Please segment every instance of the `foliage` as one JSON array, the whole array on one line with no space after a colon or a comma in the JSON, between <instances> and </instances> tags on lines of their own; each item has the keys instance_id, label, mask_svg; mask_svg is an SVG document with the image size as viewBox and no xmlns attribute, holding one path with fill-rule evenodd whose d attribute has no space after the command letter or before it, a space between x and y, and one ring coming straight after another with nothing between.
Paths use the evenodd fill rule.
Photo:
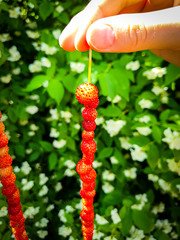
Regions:
<instances>
[{"instance_id":1,"label":"foliage","mask_svg":"<svg viewBox=\"0 0 180 240\"><path fill-rule=\"evenodd\" d=\"M49 239L48 235L53 239L81 239L81 225L79 217L81 207L79 191L80 187L79 177L75 170L75 165L81 158L80 146L81 138L81 107L75 98L75 91L78 85L87 80L88 53L75 52L69 53L61 49L58 44L58 36L74 14L82 9L88 1L72 1L24 0L6 1L0 1L1 18L0 51L1 58L0 63L1 71L0 84L0 109L3 114L3 119L9 139L9 145L14 159L13 163L17 178L16 182L21 191L22 206L26 217L26 228L30 239ZM98 146L94 167L97 171L96 188L97 192L94 205L96 214L94 239L155 239L159 240L172 239L177 239L180 232L178 224L180 220L178 203L180 188L180 162L180 108L178 104L180 97L179 81L180 69L155 56L148 50L136 53L108 54L93 53L92 82L98 87L100 99L95 140ZM0 204L0 240L9 239L11 234L9 229L5 198L1 195Z\"/></svg>"}]
</instances>

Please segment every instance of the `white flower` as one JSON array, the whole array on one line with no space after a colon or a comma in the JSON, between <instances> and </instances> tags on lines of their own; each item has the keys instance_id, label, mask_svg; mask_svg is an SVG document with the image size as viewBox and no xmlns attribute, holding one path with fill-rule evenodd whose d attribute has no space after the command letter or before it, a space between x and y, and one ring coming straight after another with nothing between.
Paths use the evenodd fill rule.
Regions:
<instances>
[{"instance_id":1,"label":"white flower","mask_svg":"<svg viewBox=\"0 0 180 240\"><path fill-rule=\"evenodd\" d=\"M108 96L107 99L109 102L118 103L122 98L118 95L116 95L113 100Z\"/></svg>"},{"instance_id":2,"label":"white flower","mask_svg":"<svg viewBox=\"0 0 180 240\"><path fill-rule=\"evenodd\" d=\"M41 220L35 223L35 226L40 228L47 227L49 220L46 218L42 218Z\"/></svg>"},{"instance_id":3,"label":"white flower","mask_svg":"<svg viewBox=\"0 0 180 240\"><path fill-rule=\"evenodd\" d=\"M139 104L141 108L145 109L146 108L151 108L153 105L152 101L145 99L143 99L140 101L139 101L138 105Z\"/></svg>"},{"instance_id":4,"label":"white flower","mask_svg":"<svg viewBox=\"0 0 180 240\"><path fill-rule=\"evenodd\" d=\"M29 190L34 186L34 181L29 181L29 182L26 180L28 182L24 183L23 184L22 190L24 190L22 191Z\"/></svg>"},{"instance_id":5,"label":"white flower","mask_svg":"<svg viewBox=\"0 0 180 240\"><path fill-rule=\"evenodd\" d=\"M54 38L58 40L60 36L61 32L58 28L56 31L55 29L52 33L54 37Z\"/></svg>"},{"instance_id":6,"label":"white flower","mask_svg":"<svg viewBox=\"0 0 180 240\"><path fill-rule=\"evenodd\" d=\"M135 227L134 225L133 225L130 230L131 238L126 238L126 240L139 240L144 239L145 235L144 235L143 231L136 228Z\"/></svg>"},{"instance_id":7,"label":"white flower","mask_svg":"<svg viewBox=\"0 0 180 240\"><path fill-rule=\"evenodd\" d=\"M103 123L104 122L104 118L102 117L97 118L95 119L96 125L99 125Z\"/></svg>"},{"instance_id":8,"label":"white flower","mask_svg":"<svg viewBox=\"0 0 180 240\"><path fill-rule=\"evenodd\" d=\"M62 118L64 118L67 123L69 123L72 116L72 114L70 112L66 111L60 111L60 114Z\"/></svg>"},{"instance_id":9,"label":"white flower","mask_svg":"<svg viewBox=\"0 0 180 240\"><path fill-rule=\"evenodd\" d=\"M158 95L162 93L168 89L167 87L162 88L158 86L153 86L152 91L155 95Z\"/></svg>"},{"instance_id":10,"label":"white flower","mask_svg":"<svg viewBox=\"0 0 180 240\"><path fill-rule=\"evenodd\" d=\"M80 63L72 62L70 62L70 67L72 72L73 71L79 73L80 73L84 71L86 65L82 63L78 62Z\"/></svg>"},{"instance_id":11,"label":"white flower","mask_svg":"<svg viewBox=\"0 0 180 240\"><path fill-rule=\"evenodd\" d=\"M164 138L161 140L169 144L170 149L173 149L180 150L180 133L176 131L174 131L172 132L170 128L166 129L164 132L165 138Z\"/></svg>"},{"instance_id":12,"label":"white flower","mask_svg":"<svg viewBox=\"0 0 180 240\"><path fill-rule=\"evenodd\" d=\"M74 161L70 160L68 160L63 164L70 169L76 168L75 167L76 165Z\"/></svg>"},{"instance_id":13,"label":"white flower","mask_svg":"<svg viewBox=\"0 0 180 240\"><path fill-rule=\"evenodd\" d=\"M33 42L32 44L34 48L38 51L42 50L41 49L40 44L37 42Z\"/></svg>"},{"instance_id":14,"label":"white flower","mask_svg":"<svg viewBox=\"0 0 180 240\"><path fill-rule=\"evenodd\" d=\"M95 216L96 221L99 225L103 225L108 223L108 221L103 217L98 214L96 214L96 218Z\"/></svg>"},{"instance_id":15,"label":"white flower","mask_svg":"<svg viewBox=\"0 0 180 240\"><path fill-rule=\"evenodd\" d=\"M59 181L55 186L55 191L58 192L62 189L62 185Z\"/></svg>"},{"instance_id":16,"label":"white flower","mask_svg":"<svg viewBox=\"0 0 180 240\"><path fill-rule=\"evenodd\" d=\"M114 186L113 186L109 183L107 182L103 184L102 188L105 193L109 193L113 191L114 190Z\"/></svg>"},{"instance_id":17,"label":"white flower","mask_svg":"<svg viewBox=\"0 0 180 240\"><path fill-rule=\"evenodd\" d=\"M129 138L127 137L120 137L119 139L121 143L121 147L127 150L131 148L131 144L129 142Z\"/></svg>"},{"instance_id":18,"label":"white flower","mask_svg":"<svg viewBox=\"0 0 180 240\"><path fill-rule=\"evenodd\" d=\"M56 7L56 11L59 13L60 13L65 10L64 9L61 5L60 5Z\"/></svg>"},{"instance_id":19,"label":"white flower","mask_svg":"<svg viewBox=\"0 0 180 240\"><path fill-rule=\"evenodd\" d=\"M58 141L56 140L54 140L52 144L54 147L60 149L58 148L63 148L66 144L66 140L62 139Z\"/></svg>"},{"instance_id":20,"label":"white flower","mask_svg":"<svg viewBox=\"0 0 180 240\"><path fill-rule=\"evenodd\" d=\"M72 206L68 205L65 207L65 209L67 213L71 213L75 211L75 210Z\"/></svg>"},{"instance_id":21,"label":"white flower","mask_svg":"<svg viewBox=\"0 0 180 240\"><path fill-rule=\"evenodd\" d=\"M152 212L153 213L155 214L164 212L165 207L164 203L161 202L159 205L153 207Z\"/></svg>"},{"instance_id":22,"label":"white flower","mask_svg":"<svg viewBox=\"0 0 180 240\"><path fill-rule=\"evenodd\" d=\"M134 179L137 177L137 173L135 172L137 172L137 168L134 167L126 170L124 170L124 175L129 178Z\"/></svg>"},{"instance_id":23,"label":"white flower","mask_svg":"<svg viewBox=\"0 0 180 240\"><path fill-rule=\"evenodd\" d=\"M150 180L154 182L157 182L159 178L157 175L152 174L148 174L148 180Z\"/></svg>"},{"instance_id":24,"label":"white flower","mask_svg":"<svg viewBox=\"0 0 180 240\"><path fill-rule=\"evenodd\" d=\"M38 107L34 105L33 105L26 107L26 110L25 108L26 112L28 112L30 114L34 115L34 114L38 112Z\"/></svg>"},{"instance_id":25,"label":"white flower","mask_svg":"<svg viewBox=\"0 0 180 240\"><path fill-rule=\"evenodd\" d=\"M32 169L27 161L26 161L22 163L21 170L25 175L28 175Z\"/></svg>"},{"instance_id":26,"label":"white flower","mask_svg":"<svg viewBox=\"0 0 180 240\"><path fill-rule=\"evenodd\" d=\"M173 159L167 159L169 169L173 172L176 172L180 177L180 161L177 162Z\"/></svg>"},{"instance_id":27,"label":"white flower","mask_svg":"<svg viewBox=\"0 0 180 240\"><path fill-rule=\"evenodd\" d=\"M167 73L167 72L166 68L165 68L158 67L154 68L150 70L145 71L143 74L143 76L147 77L148 80L152 80L157 78L158 77L160 78L161 77Z\"/></svg>"},{"instance_id":28,"label":"white flower","mask_svg":"<svg viewBox=\"0 0 180 240\"><path fill-rule=\"evenodd\" d=\"M142 135L146 136L150 134L152 131L149 127L138 127L136 128L138 132Z\"/></svg>"},{"instance_id":29,"label":"white flower","mask_svg":"<svg viewBox=\"0 0 180 240\"><path fill-rule=\"evenodd\" d=\"M55 204L52 204L50 205L46 208L47 213L48 212L49 212L55 208L54 205Z\"/></svg>"},{"instance_id":30,"label":"white flower","mask_svg":"<svg viewBox=\"0 0 180 240\"><path fill-rule=\"evenodd\" d=\"M56 53L58 49L55 47L51 47L45 43L43 43L45 42L41 43L41 51L43 51L48 55L52 55Z\"/></svg>"},{"instance_id":31,"label":"white flower","mask_svg":"<svg viewBox=\"0 0 180 240\"><path fill-rule=\"evenodd\" d=\"M75 208L81 210L82 210L83 204L82 205L82 200L80 200L80 202L75 205Z\"/></svg>"},{"instance_id":32,"label":"white flower","mask_svg":"<svg viewBox=\"0 0 180 240\"><path fill-rule=\"evenodd\" d=\"M35 209L32 205L32 207L28 207L25 211L24 213L24 217L27 218L33 219L35 215L39 213L39 211L40 207L36 207Z\"/></svg>"},{"instance_id":33,"label":"white flower","mask_svg":"<svg viewBox=\"0 0 180 240\"><path fill-rule=\"evenodd\" d=\"M44 185L49 179L44 173L40 173L39 176L40 180L39 181L39 185Z\"/></svg>"},{"instance_id":34,"label":"white flower","mask_svg":"<svg viewBox=\"0 0 180 240\"><path fill-rule=\"evenodd\" d=\"M31 64L30 63L29 68L30 72L34 73L35 72L40 72L42 70L41 66L42 68L42 64L41 61L37 60L36 60Z\"/></svg>"},{"instance_id":35,"label":"white flower","mask_svg":"<svg viewBox=\"0 0 180 240\"><path fill-rule=\"evenodd\" d=\"M150 121L150 117L146 115L145 115L137 120L139 120L139 122L143 122L146 123Z\"/></svg>"},{"instance_id":36,"label":"white flower","mask_svg":"<svg viewBox=\"0 0 180 240\"><path fill-rule=\"evenodd\" d=\"M59 133L55 128L51 128L50 133L50 137L57 138L59 137Z\"/></svg>"},{"instance_id":37,"label":"white flower","mask_svg":"<svg viewBox=\"0 0 180 240\"><path fill-rule=\"evenodd\" d=\"M58 114L57 109L50 109L50 111L49 111L53 120L58 120L59 119L59 115Z\"/></svg>"},{"instance_id":38,"label":"white flower","mask_svg":"<svg viewBox=\"0 0 180 240\"><path fill-rule=\"evenodd\" d=\"M120 222L121 220L119 215L118 212L117 208L113 208L115 209L111 210L111 217L114 224L116 224Z\"/></svg>"},{"instance_id":39,"label":"white flower","mask_svg":"<svg viewBox=\"0 0 180 240\"><path fill-rule=\"evenodd\" d=\"M0 217L3 217L7 215L8 214L7 207L6 206L2 206L0 209Z\"/></svg>"},{"instance_id":40,"label":"white flower","mask_svg":"<svg viewBox=\"0 0 180 240\"><path fill-rule=\"evenodd\" d=\"M6 76L2 76L1 78L1 82L7 84L10 82L12 78L11 79L11 74L7 74Z\"/></svg>"},{"instance_id":41,"label":"white flower","mask_svg":"<svg viewBox=\"0 0 180 240\"><path fill-rule=\"evenodd\" d=\"M140 146L134 144L134 145L131 146L134 147L130 149L132 159L137 161L142 162L147 158L147 154L144 152L142 147L138 147Z\"/></svg>"},{"instance_id":42,"label":"white flower","mask_svg":"<svg viewBox=\"0 0 180 240\"><path fill-rule=\"evenodd\" d=\"M44 88L47 88L49 84L49 81L47 80L45 80L42 85Z\"/></svg>"},{"instance_id":43,"label":"white flower","mask_svg":"<svg viewBox=\"0 0 180 240\"><path fill-rule=\"evenodd\" d=\"M16 7L13 9L9 10L9 17L12 18L19 18L17 17L21 14L20 7Z\"/></svg>"},{"instance_id":44,"label":"white flower","mask_svg":"<svg viewBox=\"0 0 180 240\"><path fill-rule=\"evenodd\" d=\"M105 120L105 124L103 126L109 134L111 137L112 137L118 134L121 129L126 123L125 121L121 120L119 120L115 121L111 119L106 121Z\"/></svg>"},{"instance_id":45,"label":"white flower","mask_svg":"<svg viewBox=\"0 0 180 240\"><path fill-rule=\"evenodd\" d=\"M46 185L43 185L43 186L39 192L38 195L41 197L47 194L48 193L48 189Z\"/></svg>"},{"instance_id":46,"label":"white flower","mask_svg":"<svg viewBox=\"0 0 180 240\"><path fill-rule=\"evenodd\" d=\"M156 227L160 229L162 229L163 232L167 234L171 232L172 231L172 227L170 223L169 224L168 219L166 219L162 220L158 219L155 224Z\"/></svg>"},{"instance_id":47,"label":"white flower","mask_svg":"<svg viewBox=\"0 0 180 240\"><path fill-rule=\"evenodd\" d=\"M48 232L44 230L38 230L37 233L38 237L44 239L48 234Z\"/></svg>"},{"instance_id":48,"label":"white flower","mask_svg":"<svg viewBox=\"0 0 180 240\"><path fill-rule=\"evenodd\" d=\"M129 70L135 71L139 69L140 68L140 64L138 60L134 61L129 62L126 66L126 69Z\"/></svg>"},{"instance_id":49,"label":"white flower","mask_svg":"<svg viewBox=\"0 0 180 240\"><path fill-rule=\"evenodd\" d=\"M20 169L18 166L15 166L13 170L13 171L17 173L18 171L19 173Z\"/></svg>"},{"instance_id":50,"label":"white flower","mask_svg":"<svg viewBox=\"0 0 180 240\"><path fill-rule=\"evenodd\" d=\"M110 160L112 164L118 164L118 160L113 156L109 158L111 159Z\"/></svg>"},{"instance_id":51,"label":"white flower","mask_svg":"<svg viewBox=\"0 0 180 240\"><path fill-rule=\"evenodd\" d=\"M51 67L51 62L47 59L49 58L43 57L42 56L41 61L42 66L44 66L48 68Z\"/></svg>"},{"instance_id":52,"label":"white flower","mask_svg":"<svg viewBox=\"0 0 180 240\"><path fill-rule=\"evenodd\" d=\"M75 170L67 169L66 169L64 173L64 176L66 176L70 177L76 174L76 171Z\"/></svg>"},{"instance_id":53,"label":"white flower","mask_svg":"<svg viewBox=\"0 0 180 240\"><path fill-rule=\"evenodd\" d=\"M18 61L21 57L20 52L18 51L16 46L12 46L9 50L10 57L8 57L8 60L12 62Z\"/></svg>"},{"instance_id":54,"label":"white flower","mask_svg":"<svg viewBox=\"0 0 180 240\"><path fill-rule=\"evenodd\" d=\"M103 173L103 179L106 180L113 181L115 178L115 174L107 170L106 169Z\"/></svg>"},{"instance_id":55,"label":"white flower","mask_svg":"<svg viewBox=\"0 0 180 240\"><path fill-rule=\"evenodd\" d=\"M15 75L19 75L21 71L22 70L18 67L14 69L13 68L12 73Z\"/></svg>"},{"instance_id":56,"label":"white flower","mask_svg":"<svg viewBox=\"0 0 180 240\"><path fill-rule=\"evenodd\" d=\"M9 34L10 33L2 33L4 34L0 34L0 40L1 42L5 42L11 40L11 38Z\"/></svg>"},{"instance_id":57,"label":"white flower","mask_svg":"<svg viewBox=\"0 0 180 240\"><path fill-rule=\"evenodd\" d=\"M35 134L35 132L31 131L29 131L28 134L28 136L34 136Z\"/></svg>"},{"instance_id":58,"label":"white flower","mask_svg":"<svg viewBox=\"0 0 180 240\"><path fill-rule=\"evenodd\" d=\"M104 236L104 233L101 232L96 230L96 228L94 231L93 238L98 240L102 239L100 238Z\"/></svg>"},{"instance_id":59,"label":"white flower","mask_svg":"<svg viewBox=\"0 0 180 240\"><path fill-rule=\"evenodd\" d=\"M170 191L171 187L170 183L169 183L162 179L159 179L158 182L163 191L167 192Z\"/></svg>"},{"instance_id":60,"label":"white flower","mask_svg":"<svg viewBox=\"0 0 180 240\"><path fill-rule=\"evenodd\" d=\"M63 225L64 226L59 227L58 230L58 234L61 236L65 237L69 236L72 232L72 229L69 227L67 227Z\"/></svg>"},{"instance_id":61,"label":"white flower","mask_svg":"<svg viewBox=\"0 0 180 240\"><path fill-rule=\"evenodd\" d=\"M142 209L147 201L149 201L147 199L147 195L145 194L137 194L135 197L137 201L138 199L139 203L137 204L135 204L130 207L133 209L142 210Z\"/></svg>"},{"instance_id":62,"label":"white flower","mask_svg":"<svg viewBox=\"0 0 180 240\"><path fill-rule=\"evenodd\" d=\"M39 128L37 125L33 124L32 125L31 123L30 128L32 131L37 131Z\"/></svg>"},{"instance_id":63,"label":"white flower","mask_svg":"<svg viewBox=\"0 0 180 240\"><path fill-rule=\"evenodd\" d=\"M81 128L80 124L75 124L74 127L75 129L79 130Z\"/></svg>"},{"instance_id":64,"label":"white flower","mask_svg":"<svg viewBox=\"0 0 180 240\"><path fill-rule=\"evenodd\" d=\"M38 32L30 31L32 30L27 30L26 33L27 34L29 38L36 39L40 37L40 34Z\"/></svg>"},{"instance_id":65,"label":"white flower","mask_svg":"<svg viewBox=\"0 0 180 240\"><path fill-rule=\"evenodd\" d=\"M168 93L164 91L165 92L162 92L160 99L161 103L166 104L167 104L169 100L168 97Z\"/></svg>"},{"instance_id":66,"label":"white flower","mask_svg":"<svg viewBox=\"0 0 180 240\"><path fill-rule=\"evenodd\" d=\"M93 167L96 168L101 167L102 166L102 162L97 161L93 161Z\"/></svg>"}]
</instances>

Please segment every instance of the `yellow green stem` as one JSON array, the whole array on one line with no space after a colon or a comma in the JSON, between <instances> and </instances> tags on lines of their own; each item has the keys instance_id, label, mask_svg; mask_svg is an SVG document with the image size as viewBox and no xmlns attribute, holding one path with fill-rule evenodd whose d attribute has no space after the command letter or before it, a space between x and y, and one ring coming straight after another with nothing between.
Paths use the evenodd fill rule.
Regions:
<instances>
[{"instance_id":1,"label":"yellow green stem","mask_svg":"<svg viewBox=\"0 0 180 240\"><path fill-rule=\"evenodd\" d=\"M91 72L92 58L92 50L90 47L89 52L89 61L88 74L88 83L91 83Z\"/></svg>"}]
</instances>

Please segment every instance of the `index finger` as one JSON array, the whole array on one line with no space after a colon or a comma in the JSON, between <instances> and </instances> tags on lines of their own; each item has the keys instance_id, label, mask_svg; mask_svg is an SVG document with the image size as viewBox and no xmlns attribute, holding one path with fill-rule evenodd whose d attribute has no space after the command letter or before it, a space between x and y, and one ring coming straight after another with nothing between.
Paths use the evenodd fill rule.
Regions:
<instances>
[{"instance_id":1,"label":"index finger","mask_svg":"<svg viewBox=\"0 0 180 240\"><path fill-rule=\"evenodd\" d=\"M138 3L142 2L142 6L146 0L92 0L86 7L86 8L75 16L74 16L70 22L63 31L59 39L59 43L61 47L67 51L72 51L77 50L82 51L86 51L89 49L89 45L87 43L86 38L86 34L87 30L92 23L97 20L105 17L112 16L117 14L122 10Z\"/></svg>"}]
</instances>

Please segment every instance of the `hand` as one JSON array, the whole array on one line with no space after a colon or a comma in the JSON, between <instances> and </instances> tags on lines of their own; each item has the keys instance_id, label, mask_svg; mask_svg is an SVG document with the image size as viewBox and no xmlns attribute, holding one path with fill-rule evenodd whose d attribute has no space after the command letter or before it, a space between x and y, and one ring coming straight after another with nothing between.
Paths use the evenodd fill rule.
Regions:
<instances>
[{"instance_id":1,"label":"hand","mask_svg":"<svg viewBox=\"0 0 180 240\"><path fill-rule=\"evenodd\" d=\"M86 8L75 16L65 28L60 37L59 42L61 47L68 51L72 51L76 50L83 51L87 51L90 47L94 50L100 52L131 52L149 49L150 50L157 55L170 62L180 67L180 5L180 0L142 0L92 0L86 7Z\"/></svg>"}]
</instances>

